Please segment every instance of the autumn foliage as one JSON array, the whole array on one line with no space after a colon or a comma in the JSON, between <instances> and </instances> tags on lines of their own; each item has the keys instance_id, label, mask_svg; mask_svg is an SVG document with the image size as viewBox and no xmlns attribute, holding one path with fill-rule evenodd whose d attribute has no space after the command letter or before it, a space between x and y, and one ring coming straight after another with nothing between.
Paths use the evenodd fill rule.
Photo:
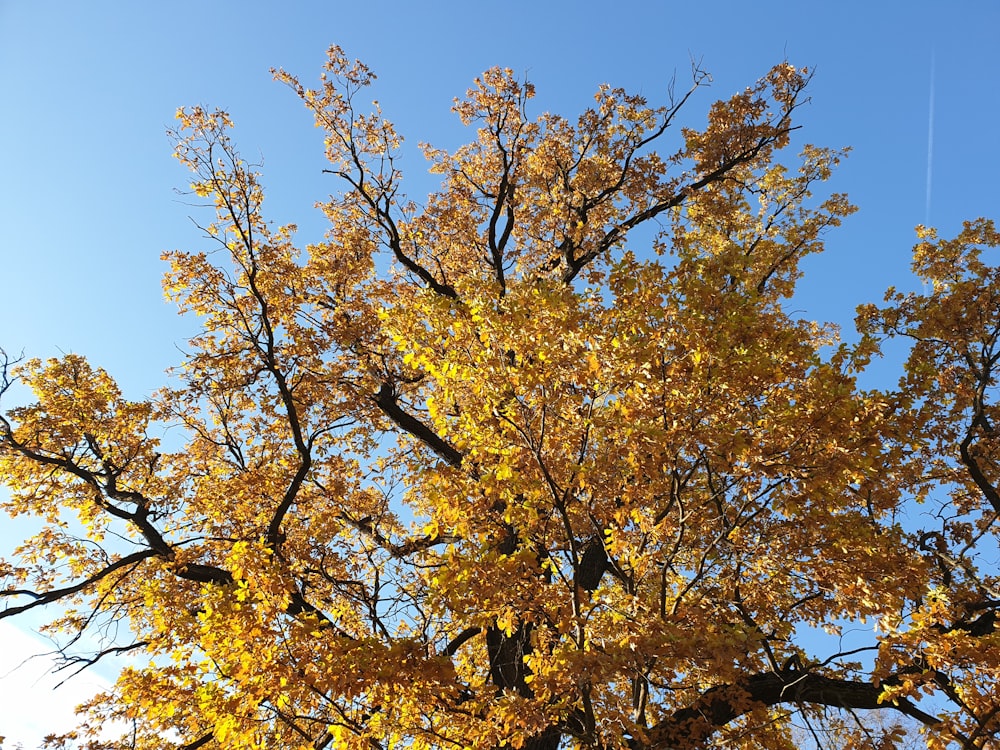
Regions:
<instances>
[{"instance_id":1,"label":"autumn foliage","mask_svg":"<svg viewBox=\"0 0 1000 750\"><path fill-rule=\"evenodd\" d=\"M0 424L0 477L10 490L5 511L41 518L42 530L0 563L5 618L49 604L68 659L84 664L114 653L131 657L114 688L87 705L80 732L52 744L131 748L673 748L688 747L787 748L834 733L838 747L896 747L920 728L929 747L986 748L1000 739L1000 580L996 568L1000 505L1000 447L995 400L1000 324L1000 275L987 256L1000 238L989 221L972 223L953 241L922 228L913 263L927 290L859 308L858 331L844 345L833 327L801 319L790 302L802 257L822 250L822 234L854 210L844 195L813 196L843 153L809 145L785 157L809 73L781 63L751 88L711 107L703 129L680 128L676 115L705 77L661 106L606 86L578 119L527 114L533 88L503 69L489 70L454 107L472 140L454 152L423 146L439 188L420 202L403 194L399 135L381 114L359 106L374 75L334 47L317 90L276 71L312 112L324 135L333 196L321 208L330 224L325 242L299 248L293 227L268 223L259 175L236 151L225 112L179 110L175 155L194 172L193 193L215 206L205 252L167 252L166 292L203 326L167 387L147 401L128 401L109 375L77 355L7 364L2 383L30 386L34 403L9 406ZM913 343L898 389L866 391L857 381L887 336ZM75 652L72 639L81 632L98 639L97 652ZM111 725L125 727L121 741L96 738ZM854 628L850 648L836 635Z\"/></svg>"}]
</instances>

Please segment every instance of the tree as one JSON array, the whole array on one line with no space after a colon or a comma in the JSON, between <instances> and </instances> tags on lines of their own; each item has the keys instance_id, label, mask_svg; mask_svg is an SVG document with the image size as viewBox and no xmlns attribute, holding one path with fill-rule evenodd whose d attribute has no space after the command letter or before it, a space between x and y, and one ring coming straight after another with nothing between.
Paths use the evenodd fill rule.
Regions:
<instances>
[{"instance_id":1,"label":"tree","mask_svg":"<svg viewBox=\"0 0 1000 750\"><path fill-rule=\"evenodd\" d=\"M668 153L678 112L706 77L696 70L692 88L661 106L605 86L578 120L526 115L533 88L500 68L487 71L454 109L476 136L454 153L423 147L441 186L420 206L402 194L398 134L378 110L365 114L356 101L375 76L333 47L318 90L276 71L315 115L340 191L322 206L330 225L326 241L299 250L292 227L267 223L258 172L237 153L225 112L179 110L175 155L195 173L192 190L213 204L217 218L204 229L214 252L168 253L167 293L203 323L170 386L145 402L126 400L110 376L78 355L5 365L4 391L20 378L36 401L9 409L0 422L0 469L10 492L7 512L39 516L44 528L2 565L4 618L52 604L64 611L50 626L70 639L62 656L80 666L122 652L135 657L110 691L91 702L78 740L109 747L391 747L557 748L794 747L800 717L860 746L891 747L902 738L895 719L923 724L929 746L985 747L1000 738L1000 580L991 568L1000 513L1000 442L994 427L1000 276L980 255L1000 240L989 221L972 223L953 241L922 228L914 268L932 287L923 295L889 293L884 307L860 307L857 343L839 343L835 329L795 318L787 308L804 256L822 250L822 233L854 210L843 195L812 198L843 153L807 145L792 168L782 164L809 75L783 62L753 87L711 107L704 129L683 128ZM915 342L898 390L865 390L856 381L887 336ZM818 634L866 620L870 641L857 649ZM125 721L130 731L119 743L97 742L94 732L109 721ZM72 640L86 631L104 637L96 652L74 653ZM634 250L628 238L644 226L652 247ZM913 502L934 512L908 518Z\"/></svg>"}]
</instances>

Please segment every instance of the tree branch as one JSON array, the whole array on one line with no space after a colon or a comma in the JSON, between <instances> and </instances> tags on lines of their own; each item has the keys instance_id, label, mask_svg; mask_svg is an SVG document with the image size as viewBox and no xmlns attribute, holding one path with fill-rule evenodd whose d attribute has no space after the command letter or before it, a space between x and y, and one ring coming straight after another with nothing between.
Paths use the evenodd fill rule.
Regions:
<instances>
[{"instance_id":1,"label":"tree branch","mask_svg":"<svg viewBox=\"0 0 1000 750\"><path fill-rule=\"evenodd\" d=\"M393 388L387 383L383 383L378 393L374 396L373 401L389 419L406 432L415 437L429 447L450 465L456 468L461 467L463 455L425 424L401 408L398 401L398 397Z\"/></svg>"},{"instance_id":2,"label":"tree branch","mask_svg":"<svg viewBox=\"0 0 1000 750\"><path fill-rule=\"evenodd\" d=\"M679 206L693 194L710 185L719 181L736 168L751 161L763 150L773 144L775 140L797 128L785 127L759 139L753 146L724 161L716 168L707 174L681 188L671 196L613 226L593 248L578 258L572 258L567 251L566 255L567 267L560 279L565 283L569 283L590 263L625 237L630 230L672 208Z\"/></svg>"},{"instance_id":3,"label":"tree branch","mask_svg":"<svg viewBox=\"0 0 1000 750\"><path fill-rule=\"evenodd\" d=\"M706 741L719 729L756 708L787 703L808 703L846 709L894 709L931 727L939 723L937 718L920 710L905 698L897 698L894 703L881 702L882 687L871 683L826 677L815 673L786 669L754 675L740 683L713 687L702 694L691 706L677 711L652 729L647 743L632 743L633 750L665 750L676 747L698 745Z\"/></svg>"},{"instance_id":4,"label":"tree branch","mask_svg":"<svg viewBox=\"0 0 1000 750\"><path fill-rule=\"evenodd\" d=\"M29 596L35 600L30 603L15 607L10 607L0 611L0 619L16 615L34 608L55 602L65 597L74 595L97 583L107 576L116 571L129 566L137 565L146 559L157 556L157 551L150 549L145 549L123 557L107 566L97 573L73 585L40 593L34 591L21 589L12 589L0 591L0 597Z\"/></svg>"}]
</instances>

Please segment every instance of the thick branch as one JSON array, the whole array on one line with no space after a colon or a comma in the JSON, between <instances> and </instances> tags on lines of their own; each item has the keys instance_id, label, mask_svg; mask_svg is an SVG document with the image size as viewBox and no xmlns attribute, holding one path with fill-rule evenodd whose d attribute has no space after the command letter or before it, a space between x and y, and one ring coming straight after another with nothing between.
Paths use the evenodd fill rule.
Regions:
<instances>
[{"instance_id":1,"label":"thick branch","mask_svg":"<svg viewBox=\"0 0 1000 750\"><path fill-rule=\"evenodd\" d=\"M107 566L97 573L73 585L40 593L28 590L10 590L0 591L0 597L11 596L29 596L34 600L30 603L15 607L11 607L0 611L0 619L16 615L34 608L55 602L66 597L74 595L95 584L115 571L140 563L144 560L157 555L156 550L146 549L125 556Z\"/></svg>"},{"instance_id":2,"label":"thick branch","mask_svg":"<svg viewBox=\"0 0 1000 750\"><path fill-rule=\"evenodd\" d=\"M388 417L399 427L422 442L430 448L450 465L456 468L461 466L463 457L461 453L433 431L430 427L402 409L399 404L397 396L392 387L387 383L383 383L373 400L382 411Z\"/></svg>"},{"instance_id":3,"label":"thick branch","mask_svg":"<svg viewBox=\"0 0 1000 750\"><path fill-rule=\"evenodd\" d=\"M1000 514L1000 494L986 476L976 459L971 454L970 447L974 439L975 430L984 420L981 407L977 404L976 413L968 431L959 448L962 461L977 486L996 512Z\"/></svg>"},{"instance_id":4,"label":"thick branch","mask_svg":"<svg viewBox=\"0 0 1000 750\"><path fill-rule=\"evenodd\" d=\"M482 629L478 627L467 628L448 643L443 653L449 657L453 656L464 643L481 633Z\"/></svg>"},{"instance_id":5,"label":"thick branch","mask_svg":"<svg viewBox=\"0 0 1000 750\"><path fill-rule=\"evenodd\" d=\"M181 746L181 750L197 750L207 744L214 739L214 733L208 733L191 742Z\"/></svg>"},{"instance_id":6,"label":"thick branch","mask_svg":"<svg viewBox=\"0 0 1000 750\"><path fill-rule=\"evenodd\" d=\"M497 146L503 158L503 169L497 191L496 201L490 216L488 227L488 240L495 277L500 289L500 296L504 295L506 291L504 268L504 250L513 230L514 222L514 214L513 207L510 202L510 195L512 191L512 178L511 173L514 168L506 150L500 141L500 134L497 132ZM501 216L505 216L505 222L498 239L497 232Z\"/></svg>"},{"instance_id":7,"label":"thick branch","mask_svg":"<svg viewBox=\"0 0 1000 750\"><path fill-rule=\"evenodd\" d=\"M826 677L815 673L791 670L754 675L740 684L717 686L706 691L693 705L677 711L652 729L648 744L633 743L633 750L657 750L701 745L719 729L755 708L786 703L808 703L846 709L895 709L929 726L937 724L938 719L920 710L905 699L898 699L893 703L879 702L882 688L871 683Z\"/></svg>"}]
</instances>

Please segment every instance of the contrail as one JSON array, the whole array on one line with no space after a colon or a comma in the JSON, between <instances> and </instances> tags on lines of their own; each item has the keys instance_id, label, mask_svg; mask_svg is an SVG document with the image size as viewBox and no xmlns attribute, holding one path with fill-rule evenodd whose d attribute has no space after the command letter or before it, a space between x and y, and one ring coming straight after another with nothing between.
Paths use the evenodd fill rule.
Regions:
<instances>
[{"instance_id":1,"label":"contrail","mask_svg":"<svg viewBox=\"0 0 1000 750\"><path fill-rule=\"evenodd\" d=\"M930 86L929 101L929 114L926 181L925 212L925 219L924 224L929 226L929 220L932 192L933 141L934 137L935 84L935 54L932 48L931 55Z\"/></svg>"}]
</instances>

